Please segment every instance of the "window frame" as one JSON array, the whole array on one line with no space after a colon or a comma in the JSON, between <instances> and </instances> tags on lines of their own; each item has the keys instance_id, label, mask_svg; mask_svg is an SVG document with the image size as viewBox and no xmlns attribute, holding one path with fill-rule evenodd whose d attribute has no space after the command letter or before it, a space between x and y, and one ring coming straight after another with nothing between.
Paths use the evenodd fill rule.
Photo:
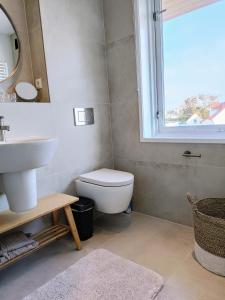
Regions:
<instances>
[{"instance_id":1,"label":"window frame","mask_svg":"<svg viewBox=\"0 0 225 300\"><path fill-rule=\"evenodd\" d=\"M166 127L164 121L164 86L163 73L162 16L159 12L162 10L162 0L134 0L134 11L136 50L137 66L138 93L140 122L140 142L167 142L190 143L214 143L225 144L225 125L201 125L173 127Z\"/></svg>"}]
</instances>

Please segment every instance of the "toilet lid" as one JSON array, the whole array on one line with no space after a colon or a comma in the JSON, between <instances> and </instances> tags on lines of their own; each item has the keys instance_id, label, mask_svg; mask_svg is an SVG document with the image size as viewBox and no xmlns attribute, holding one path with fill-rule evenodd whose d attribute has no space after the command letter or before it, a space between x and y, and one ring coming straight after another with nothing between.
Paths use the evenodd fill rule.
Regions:
<instances>
[{"instance_id":1,"label":"toilet lid","mask_svg":"<svg viewBox=\"0 0 225 300\"><path fill-rule=\"evenodd\" d=\"M125 172L115 170L107 169L99 169L101 170L94 171L80 176L79 179L84 182L85 182L102 186L111 187L115 186L116 187L128 185L133 183L134 179L134 178L133 174Z\"/></svg>"}]
</instances>

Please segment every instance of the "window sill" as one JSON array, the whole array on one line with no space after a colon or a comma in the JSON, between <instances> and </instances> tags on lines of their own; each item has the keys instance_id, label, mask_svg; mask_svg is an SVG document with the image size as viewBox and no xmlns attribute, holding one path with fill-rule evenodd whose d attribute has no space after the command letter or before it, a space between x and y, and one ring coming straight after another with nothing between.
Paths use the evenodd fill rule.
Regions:
<instances>
[{"instance_id":1,"label":"window sill","mask_svg":"<svg viewBox=\"0 0 225 300\"><path fill-rule=\"evenodd\" d=\"M162 135L158 135L150 138L141 138L141 142L161 143L181 143L186 144L184 143L191 144L225 144L225 135L217 137L216 138L211 136L200 137L186 136L187 137L182 136L182 137L177 136L175 137Z\"/></svg>"}]
</instances>

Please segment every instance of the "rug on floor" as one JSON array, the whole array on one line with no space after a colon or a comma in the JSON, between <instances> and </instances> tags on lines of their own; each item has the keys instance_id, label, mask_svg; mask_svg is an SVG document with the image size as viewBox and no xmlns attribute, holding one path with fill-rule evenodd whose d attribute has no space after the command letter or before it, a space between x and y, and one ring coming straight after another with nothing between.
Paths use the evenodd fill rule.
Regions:
<instances>
[{"instance_id":1,"label":"rug on floor","mask_svg":"<svg viewBox=\"0 0 225 300\"><path fill-rule=\"evenodd\" d=\"M161 289L163 285L163 280L161 276L154 272L130 261L120 257L104 249L98 249L85 256L72 266L23 299L26 300L101 300L150 300L154 299Z\"/></svg>"}]
</instances>

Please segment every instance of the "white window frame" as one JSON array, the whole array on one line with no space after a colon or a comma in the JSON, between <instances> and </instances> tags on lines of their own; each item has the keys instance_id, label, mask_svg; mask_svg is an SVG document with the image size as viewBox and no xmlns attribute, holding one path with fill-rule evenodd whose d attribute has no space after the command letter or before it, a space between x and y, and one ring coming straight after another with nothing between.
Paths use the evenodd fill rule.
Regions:
<instances>
[{"instance_id":1,"label":"white window frame","mask_svg":"<svg viewBox=\"0 0 225 300\"><path fill-rule=\"evenodd\" d=\"M165 127L164 124L163 76L162 56L161 15L157 13L161 11L161 0L134 0L135 35L136 39L136 46L137 68L139 105L140 125L140 138L141 142L164 142L187 143L210 143L225 144L225 125L214 125L175 127ZM152 16L156 13L156 21Z\"/></svg>"}]
</instances>

